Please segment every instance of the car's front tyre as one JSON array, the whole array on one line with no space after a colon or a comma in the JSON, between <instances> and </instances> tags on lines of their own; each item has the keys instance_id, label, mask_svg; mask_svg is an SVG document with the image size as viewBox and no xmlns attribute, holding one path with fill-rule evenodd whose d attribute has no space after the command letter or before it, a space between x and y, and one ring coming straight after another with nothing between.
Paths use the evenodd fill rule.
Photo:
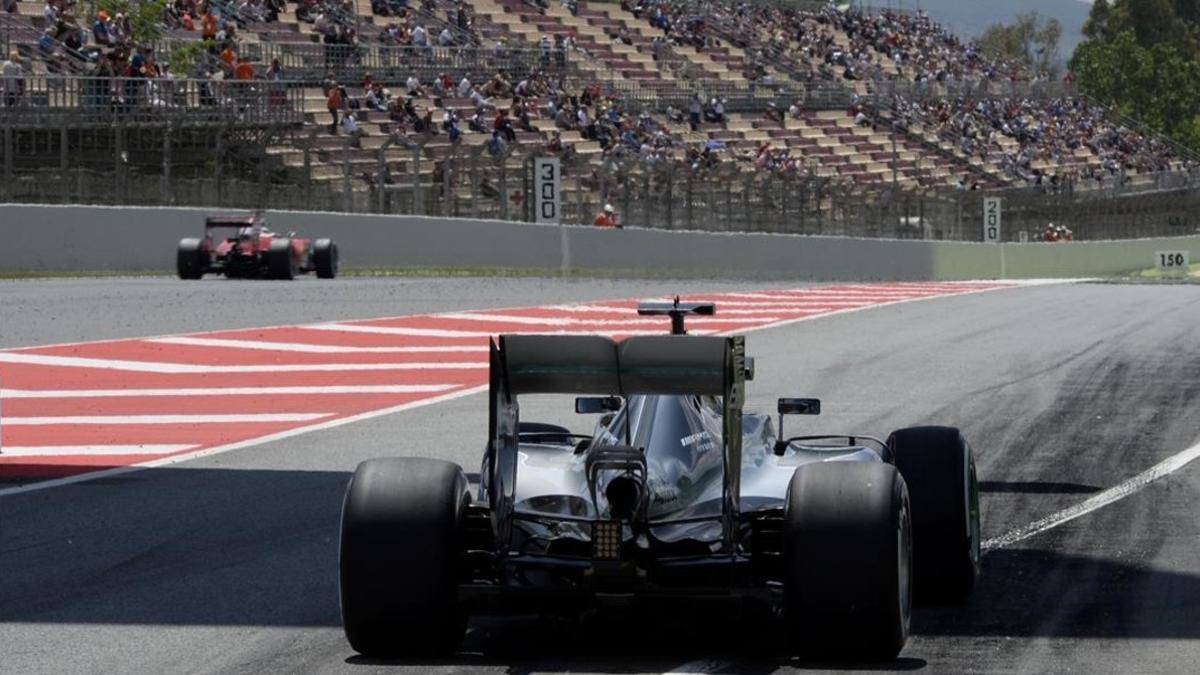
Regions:
<instances>
[{"instance_id":1,"label":"car's front tyre","mask_svg":"<svg viewBox=\"0 0 1200 675\"><path fill-rule=\"evenodd\" d=\"M914 542L914 594L919 604L961 604L967 600L975 587L980 573L981 539L978 486L972 452L964 436L956 427L925 426L902 429L892 433L888 441L895 463L909 487L913 514Z\"/></svg>"},{"instance_id":2,"label":"car's front tyre","mask_svg":"<svg viewBox=\"0 0 1200 675\"><path fill-rule=\"evenodd\" d=\"M461 520L469 499L467 478L458 465L440 460L417 458L388 458L365 461L358 466L348 486L343 507L339 557L341 613L345 635L355 651L373 657L416 656L444 656L454 652L465 631L466 618L459 602L457 573Z\"/></svg>"},{"instance_id":3,"label":"car's front tyre","mask_svg":"<svg viewBox=\"0 0 1200 675\"><path fill-rule=\"evenodd\" d=\"M340 269L339 252L337 245L330 239L324 238L314 240L312 256L314 268L318 277L324 279L332 279L336 277Z\"/></svg>"}]
</instances>

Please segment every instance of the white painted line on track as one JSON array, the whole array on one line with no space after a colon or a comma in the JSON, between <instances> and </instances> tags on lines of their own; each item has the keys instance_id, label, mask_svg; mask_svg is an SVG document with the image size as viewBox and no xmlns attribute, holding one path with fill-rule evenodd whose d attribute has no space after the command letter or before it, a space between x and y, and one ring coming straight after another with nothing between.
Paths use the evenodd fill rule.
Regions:
<instances>
[{"instance_id":1,"label":"white painted line on track","mask_svg":"<svg viewBox=\"0 0 1200 675\"><path fill-rule=\"evenodd\" d=\"M660 317L644 317L631 314L628 318L608 319L584 319L569 317L541 317L476 313L458 313L437 315L439 319L459 320L466 321L508 323L522 325L568 326L574 325L621 326L637 325L642 326L657 326L661 328L663 321ZM723 323L755 323L778 320L779 317L768 316L757 318L744 318L724 319L712 317L689 317L688 324Z\"/></svg>"},{"instance_id":2,"label":"white painted line on track","mask_svg":"<svg viewBox=\"0 0 1200 675\"><path fill-rule=\"evenodd\" d=\"M571 331L567 330L547 331L511 331L507 330L491 331L473 331L441 329L333 323L297 326L302 329L341 332L427 337L454 338L487 338L498 334L513 335L663 335L664 330L639 330L635 329L608 331ZM714 331L699 330L689 331L694 334L710 334Z\"/></svg>"},{"instance_id":3,"label":"white painted line on track","mask_svg":"<svg viewBox=\"0 0 1200 675\"><path fill-rule=\"evenodd\" d=\"M190 415L186 414L172 415L74 416L16 417L4 417L1 423L6 426L103 425L146 425L193 424L262 423L307 422L332 416L335 413L285 413L283 414L205 414Z\"/></svg>"},{"instance_id":4,"label":"white painted line on track","mask_svg":"<svg viewBox=\"0 0 1200 675\"><path fill-rule=\"evenodd\" d=\"M663 675L707 675L720 672L734 665L724 660L705 659L685 663L670 670L664 672Z\"/></svg>"},{"instance_id":5,"label":"white painted line on track","mask_svg":"<svg viewBox=\"0 0 1200 675\"><path fill-rule=\"evenodd\" d=\"M814 309L829 308L844 305L861 305L864 301L848 301L844 302L819 300L809 302L803 301L775 302L737 302L733 303L721 300L718 304L718 316L729 314L767 314L794 311L809 311ZM574 306L562 305L560 306L548 306L541 309L580 314L610 314L637 317L635 307L619 307L595 305L578 305ZM744 306L759 309L741 310L732 310L727 308ZM712 318L708 320L719 322L721 320ZM590 324L591 320L581 320Z\"/></svg>"},{"instance_id":6,"label":"white painted line on track","mask_svg":"<svg viewBox=\"0 0 1200 675\"><path fill-rule=\"evenodd\" d=\"M482 369L489 367L483 359L473 362L360 363L275 364L257 365L200 365L196 364L88 358L25 353L0 352L0 363L98 369L163 374L225 374L248 373L377 371L406 370Z\"/></svg>"},{"instance_id":7,"label":"white painted line on track","mask_svg":"<svg viewBox=\"0 0 1200 675\"><path fill-rule=\"evenodd\" d=\"M193 445L87 445L85 446L5 446L0 458L17 457L61 456L106 456L129 455L158 455L184 451L197 446ZM0 490L0 496L6 491ZM6 418L4 424L10 423Z\"/></svg>"},{"instance_id":8,"label":"white painted line on track","mask_svg":"<svg viewBox=\"0 0 1200 675\"><path fill-rule=\"evenodd\" d=\"M1136 493L1152 483L1173 473L1200 457L1200 443L1197 443L1127 480L1079 503L1009 532L982 542L982 549L991 550L1007 547L1081 517Z\"/></svg>"},{"instance_id":9,"label":"white painted line on track","mask_svg":"<svg viewBox=\"0 0 1200 675\"><path fill-rule=\"evenodd\" d=\"M37 491L153 468L165 466L285 439L320 430L324 430L438 403L487 391L487 385L481 385L421 400L382 409L294 428L268 435L220 446L173 455L161 459L125 466L80 474L9 488L0 489L0 497ZM4 451L7 455L9 448L5 447ZM381 444L381 452L385 451ZM186 448L195 446L182 446Z\"/></svg>"},{"instance_id":10,"label":"white painted line on track","mask_svg":"<svg viewBox=\"0 0 1200 675\"><path fill-rule=\"evenodd\" d=\"M773 323L768 323L761 325L727 331L723 334L740 334L787 326L802 322L876 309L929 300L960 298L995 291L1018 288L1025 284L1009 281L999 283L995 286L965 290L959 290L953 293L946 293L939 295L926 295L896 299L889 299L857 304L853 306L792 318L785 318Z\"/></svg>"},{"instance_id":11,"label":"white painted line on track","mask_svg":"<svg viewBox=\"0 0 1200 675\"><path fill-rule=\"evenodd\" d=\"M152 338L142 341L150 343L205 347L214 347L224 349L242 349L286 352L335 354L416 353L446 353L469 352L486 353L489 348L485 345L409 346L383 347L362 347L282 342L190 337L182 336L178 337Z\"/></svg>"},{"instance_id":12,"label":"white painted line on track","mask_svg":"<svg viewBox=\"0 0 1200 675\"><path fill-rule=\"evenodd\" d=\"M351 385L272 387L236 387L149 389L26 390L22 389L0 389L0 399L54 399L132 397L227 396L298 395L393 394L434 393L446 391L460 385L448 384L418 384L414 385Z\"/></svg>"}]
</instances>

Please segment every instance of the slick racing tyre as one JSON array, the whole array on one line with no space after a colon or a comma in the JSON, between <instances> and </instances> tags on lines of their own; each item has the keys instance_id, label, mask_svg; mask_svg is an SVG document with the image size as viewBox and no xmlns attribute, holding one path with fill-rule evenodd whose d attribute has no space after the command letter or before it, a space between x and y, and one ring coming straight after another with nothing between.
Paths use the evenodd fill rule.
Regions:
<instances>
[{"instance_id":1,"label":"slick racing tyre","mask_svg":"<svg viewBox=\"0 0 1200 675\"><path fill-rule=\"evenodd\" d=\"M461 521L469 500L467 480L460 466L446 461L420 458L388 458L365 461L358 466L347 489L343 507L340 546L340 598L343 627L351 647L358 652L371 657L432 657L453 654L466 629L466 617L458 601L457 568Z\"/></svg>"},{"instance_id":2,"label":"slick racing tyre","mask_svg":"<svg viewBox=\"0 0 1200 675\"><path fill-rule=\"evenodd\" d=\"M881 462L823 462L798 466L792 477L785 502L784 559L784 614L789 633L806 653L835 658L893 659L907 641L911 611L911 531L908 495L904 480L894 466Z\"/></svg>"},{"instance_id":3,"label":"slick racing tyre","mask_svg":"<svg viewBox=\"0 0 1200 675\"><path fill-rule=\"evenodd\" d=\"M293 280L298 272L295 256L291 240L287 238L272 239L266 253L267 265L272 278L286 280Z\"/></svg>"},{"instance_id":4,"label":"slick racing tyre","mask_svg":"<svg viewBox=\"0 0 1200 675\"><path fill-rule=\"evenodd\" d=\"M177 272L180 279L193 280L202 278L206 270L206 254L203 250L201 239L188 238L180 241L177 252Z\"/></svg>"},{"instance_id":5,"label":"slick racing tyre","mask_svg":"<svg viewBox=\"0 0 1200 675\"><path fill-rule=\"evenodd\" d=\"M896 465L908 485L912 505L914 541L914 593L918 604L959 604L966 601L975 587L980 571L980 522L978 487L971 449L959 430L951 427L926 426L903 429L893 432L887 441Z\"/></svg>"},{"instance_id":6,"label":"slick racing tyre","mask_svg":"<svg viewBox=\"0 0 1200 675\"><path fill-rule=\"evenodd\" d=\"M339 269L339 253L337 245L330 239L317 239L313 244L313 264L318 278L327 279L332 279L337 276Z\"/></svg>"}]
</instances>

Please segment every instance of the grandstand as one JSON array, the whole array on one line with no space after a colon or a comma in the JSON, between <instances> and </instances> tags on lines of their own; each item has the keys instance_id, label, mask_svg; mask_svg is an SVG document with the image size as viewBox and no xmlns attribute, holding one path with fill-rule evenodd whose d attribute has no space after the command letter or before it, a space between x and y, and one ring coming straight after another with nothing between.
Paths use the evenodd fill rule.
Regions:
<instances>
[{"instance_id":1,"label":"grandstand","mask_svg":"<svg viewBox=\"0 0 1200 675\"><path fill-rule=\"evenodd\" d=\"M566 215L586 223L603 202L617 202L633 225L893 236L973 237L963 223L964 200L989 191L1049 193L1073 202L1189 188L1200 157L1069 91L1064 84L992 61L918 12L844 10L825 5L650 0L421 0L173 0L164 4L160 22L136 36L126 20L72 0L18 0L0 15L0 49L19 55L20 84L5 82L6 104L1 112L5 200L158 203L255 207L287 206L328 209L523 218L528 158L543 152L563 155ZM1124 230L1074 228L1080 236L1120 236ZM329 108L330 90L338 91L337 124Z\"/></svg>"}]
</instances>

